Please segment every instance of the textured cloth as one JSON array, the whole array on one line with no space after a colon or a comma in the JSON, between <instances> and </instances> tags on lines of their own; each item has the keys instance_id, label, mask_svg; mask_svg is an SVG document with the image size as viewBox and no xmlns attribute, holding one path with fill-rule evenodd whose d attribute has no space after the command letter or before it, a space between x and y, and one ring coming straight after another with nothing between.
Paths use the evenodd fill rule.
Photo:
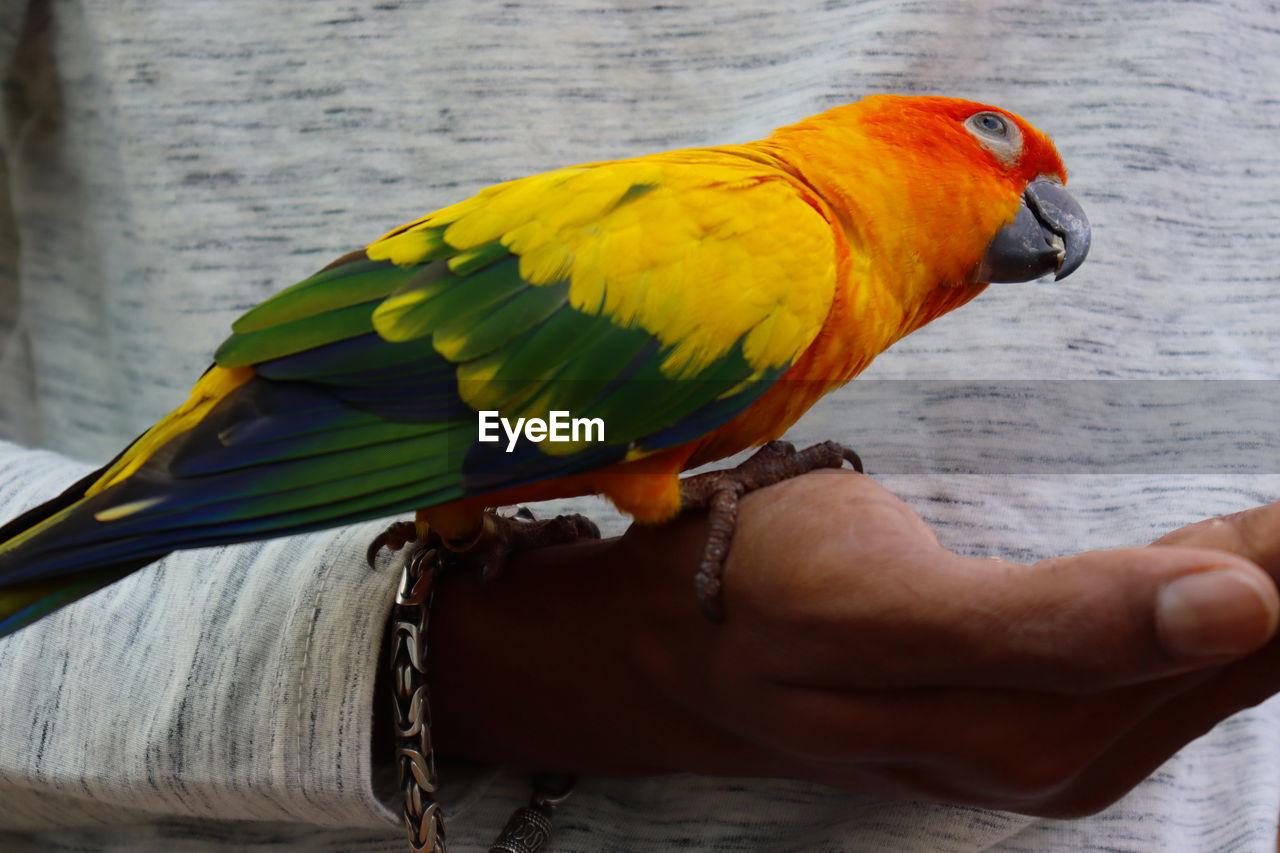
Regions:
<instances>
[{"instance_id":1,"label":"textured cloth","mask_svg":"<svg viewBox=\"0 0 1280 853\"><path fill-rule=\"evenodd\" d=\"M876 477L920 511L946 544L966 554L1024 559L1142 543L1184 522L1273 500L1280 492L1274 462L1238 454L1275 445L1276 416L1233 408L1235 399L1266 399L1280 368L1280 157L1280 15L1257 3L780 3L390 2L358 7L330 0L126 0L0 1L0 63L9 70L1 129L6 204L0 206L0 437L0 520L53 495L181 401L236 315L276 290L389 229L490 183L576 162L759 138L774 127L871 92L943 93L991 102L1020 113L1056 139L1094 228L1094 253L1063 285L1000 285L886 353L865 376L817 407L792 434L856 444ZM395 573L360 568L374 525L174 556L0 643L0 850L403 850L402 827L377 792L369 746L374 671ZM1225 721L1103 814L1073 822L861 798L800 782L703 778L585 779L558 818L555 850L1275 850L1280 800L1280 703L1273 701ZM482 850L528 789L517 773L444 771L452 851ZM1091 398L1101 379L1135 380L1109 411ZM581 503L616 533L623 523L596 500ZM1009 380L975 394L957 392L956 380ZM1208 434L1217 443L1192 455L1182 442Z\"/></svg>"}]
</instances>

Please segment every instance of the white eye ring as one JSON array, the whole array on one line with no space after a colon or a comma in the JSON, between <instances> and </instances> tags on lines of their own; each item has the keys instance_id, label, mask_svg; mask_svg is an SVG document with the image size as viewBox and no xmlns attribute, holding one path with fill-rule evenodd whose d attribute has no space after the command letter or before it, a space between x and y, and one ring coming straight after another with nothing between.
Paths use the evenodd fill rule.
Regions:
<instances>
[{"instance_id":1,"label":"white eye ring","mask_svg":"<svg viewBox=\"0 0 1280 853\"><path fill-rule=\"evenodd\" d=\"M965 128L986 148L999 160L1006 165L1014 165L1022 153L1022 135L1016 124L1005 115L992 111L983 111L970 116L964 123Z\"/></svg>"}]
</instances>

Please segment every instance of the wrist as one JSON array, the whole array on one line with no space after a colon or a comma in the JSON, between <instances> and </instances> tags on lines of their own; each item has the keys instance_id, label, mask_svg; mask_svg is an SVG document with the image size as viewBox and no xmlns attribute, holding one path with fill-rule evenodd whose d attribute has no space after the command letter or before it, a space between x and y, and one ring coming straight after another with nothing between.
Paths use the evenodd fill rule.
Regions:
<instances>
[{"instance_id":1,"label":"wrist","mask_svg":"<svg viewBox=\"0 0 1280 853\"><path fill-rule=\"evenodd\" d=\"M432 623L431 672L435 742L440 753L542 770L609 773L653 772L670 766L650 749L637 748L640 728L661 718L660 699L644 666L652 642L646 622L647 578L636 575L634 544L624 539L543 549L518 556L496 582L483 582L470 572L442 577Z\"/></svg>"}]
</instances>

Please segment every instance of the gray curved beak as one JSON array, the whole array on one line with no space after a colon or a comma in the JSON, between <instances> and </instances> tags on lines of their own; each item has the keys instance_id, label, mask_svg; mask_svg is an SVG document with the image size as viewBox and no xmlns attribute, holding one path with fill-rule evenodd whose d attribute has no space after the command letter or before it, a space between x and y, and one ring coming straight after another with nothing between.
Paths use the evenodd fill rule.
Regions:
<instances>
[{"instance_id":1,"label":"gray curved beak","mask_svg":"<svg viewBox=\"0 0 1280 853\"><path fill-rule=\"evenodd\" d=\"M1069 275L1083 263L1089 251L1091 235L1088 219L1079 205L1057 180L1038 179L1027 185L1022 196L1022 203L1014 221L1000 230L990 244L974 275L974 281L995 282L1022 282L1034 280L1053 272L1057 281Z\"/></svg>"}]
</instances>

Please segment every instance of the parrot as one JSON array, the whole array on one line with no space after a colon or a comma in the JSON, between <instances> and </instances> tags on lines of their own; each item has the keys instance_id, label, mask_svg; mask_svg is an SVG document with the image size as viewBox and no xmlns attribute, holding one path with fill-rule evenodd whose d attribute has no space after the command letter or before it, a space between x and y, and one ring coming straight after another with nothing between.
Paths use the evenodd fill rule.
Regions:
<instances>
[{"instance_id":1,"label":"parrot","mask_svg":"<svg viewBox=\"0 0 1280 853\"><path fill-rule=\"evenodd\" d=\"M698 592L711 619L736 495L779 464L785 473L857 458L834 444L798 453L776 439L822 396L849 381L895 341L976 297L991 283L1066 277L1082 264L1090 246L1089 220L1065 187L1067 173L1051 139L1016 114L993 106L941 96L873 95L785 126L759 142L671 151L569 167L497 184L400 227L267 299L238 318L187 399L95 472L0 528L0 636L7 635L175 551L280 536L414 512L413 531L433 531L459 551L494 531L493 506L598 494L639 523L662 523L694 505L724 509L699 573ZM681 478L691 468L763 445L738 482L717 472ZM603 426L539 442L531 426L555 422L556 412ZM485 417L526 425L520 441L482 435ZM377 544L403 545L394 526Z\"/></svg>"}]
</instances>

